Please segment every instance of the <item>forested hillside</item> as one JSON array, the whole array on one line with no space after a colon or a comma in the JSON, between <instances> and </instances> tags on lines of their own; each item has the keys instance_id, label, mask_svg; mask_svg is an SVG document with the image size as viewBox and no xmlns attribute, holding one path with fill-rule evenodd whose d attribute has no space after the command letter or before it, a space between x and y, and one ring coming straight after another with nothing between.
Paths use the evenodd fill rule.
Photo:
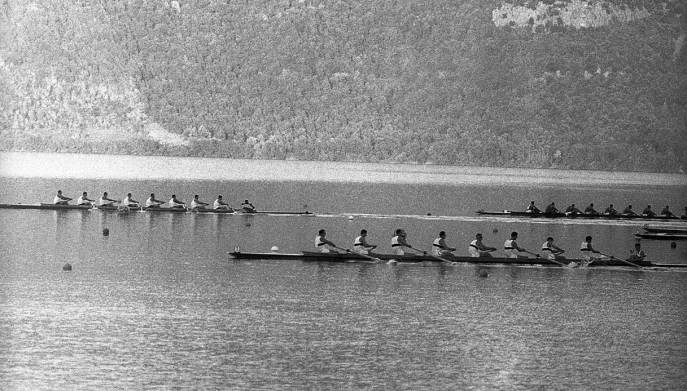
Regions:
<instances>
[{"instance_id":1,"label":"forested hillside","mask_svg":"<svg viewBox=\"0 0 687 391\"><path fill-rule=\"evenodd\" d=\"M553 1L437 0L426 2L395 0L147 0L0 0L0 149L280 159L377 161L499 166L679 172L687 168L687 48L683 48L687 26L684 1L580 0Z\"/></svg>"}]
</instances>

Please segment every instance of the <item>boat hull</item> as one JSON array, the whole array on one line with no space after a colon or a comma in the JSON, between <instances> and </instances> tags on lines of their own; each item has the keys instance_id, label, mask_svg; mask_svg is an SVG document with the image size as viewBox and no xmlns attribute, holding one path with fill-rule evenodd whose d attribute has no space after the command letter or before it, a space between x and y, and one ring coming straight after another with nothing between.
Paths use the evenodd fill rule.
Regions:
<instances>
[{"instance_id":1,"label":"boat hull","mask_svg":"<svg viewBox=\"0 0 687 391\"><path fill-rule=\"evenodd\" d=\"M476 213L480 215L510 217L519 217L542 218L556 219L560 218L571 219L599 219L622 220L680 220L680 217L670 216L623 215L591 214L577 214L555 213L551 214L543 213L534 213L523 211L510 211L506 210L502 211L490 211L478 210Z\"/></svg>"},{"instance_id":2,"label":"boat hull","mask_svg":"<svg viewBox=\"0 0 687 391\"><path fill-rule=\"evenodd\" d=\"M184 208L154 207L135 207L103 206L79 205L62 205L42 203L32 204L0 204L0 209L27 209L50 210L88 210L95 209L103 211L138 211L168 213L189 213L212 214L254 215L274 215L297 216L314 216L313 212L305 211L260 211L249 213L227 209L198 209L192 210Z\"/></svg>"},{"instance_id":3,"label":"boat hull","mask_svg":"<svg viewBox=\"0 0 687 391\"><path fill-rule=\"evenodd\" d=\"M437 257L425 255L406 255L400 256L392 254L372 254L367 257L353 253L324 253L304 251L300 253L255 253L235 251L229 254L233 259L292 260L327 262L368 262L375 258L384 261L393 260L400 263L441 262L453 262L486 265L532 265L561 267L556 263L543 258L510 258L457 256L453 258L444 260ZM608 266L628 267L628 264L621 261L608 259L591 262L587 265L591 267ZM682 267L687 268L687 264L683 265L675 264L666 265L662 264L656 264L646 261L634 262L640 266L653 267ZM566 264L574 264L570 266L581 264L585 261L578 259L568 259L559 261Z\"/></svg>"},{"instance_id":4,"label":"boat hull","mask_svg":"<svg viewBox=\"0 0 687 391\"><path fill-rule=\"evenodd\" d=\"M667 233L636 233L634 237L638 238L650 240L687 240L687 234Z\"/></svg>"}]
</instances>

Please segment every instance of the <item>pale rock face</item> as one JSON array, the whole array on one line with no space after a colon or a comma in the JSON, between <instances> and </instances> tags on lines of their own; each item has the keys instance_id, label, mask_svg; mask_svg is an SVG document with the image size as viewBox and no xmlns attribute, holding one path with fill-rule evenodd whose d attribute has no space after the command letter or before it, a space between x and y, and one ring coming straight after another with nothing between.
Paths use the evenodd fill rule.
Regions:
<instances>
[{"instance_id":1,"label":"pale rock face","mask_svg":"<svg viewBox=\"0 0 687 391\"><path fill-rule=\"evenodd\" d=\"M546 4L539 2L534 9L526 6L519 6L511 4L504 4L492 11L492 20L496 26L501 27L512 26L526 28L531 28L533 32L538 31L536 27L543 27L543 31L547 31L552 26L570 27L578 29L583 28L596 28L608 25L612 23L626 23L645 18L651 15L645 8L632 8L628 6L623 7L605 2L597 2L593 3L582 0L571 0L569 1L557 1L553 4Z\"/></svg>"}]
</instances>

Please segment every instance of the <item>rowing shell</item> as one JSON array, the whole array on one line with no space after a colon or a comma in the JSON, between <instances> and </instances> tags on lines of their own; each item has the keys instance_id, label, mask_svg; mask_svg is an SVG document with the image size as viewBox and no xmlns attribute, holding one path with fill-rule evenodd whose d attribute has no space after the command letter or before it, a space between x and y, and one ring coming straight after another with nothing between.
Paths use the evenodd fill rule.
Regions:
<instances>
[{"instance_id":1,"label":"rowing shell","mask_svg":"<svg viewBox=\"0 0 687 391\"><path fill-rule=\"evenodd\" d=\"M635 233L635 237L644 239L659 240L687 240L687 234L671 233Z\"/></svg>"},{"instance_id":2,"label":"rowing shell","mask_svg":"<svg viewBox=\"0 0 687 391\"><path fill-rule=\"evenodd\" d=\"M489 211L479 210L475 213L482 215L509 217L521 217L544 218L556 218L579 219L603 219L626 220L678 220L681 218L674 216L665 216L625 215L619 214L615 215L601 214L578 214L556 213L535 213L523 211L511 211L507 210L501 211Z\"/></svg>"},{"instance_id":3,"label":"rowing shell","mask_svg":"<svg viewBox=\"0 0 687 391\"><path fill-rule=\"evenodd\" d=\"M372 254L367 257L353 253L327 253L304 251L300 253L258 253L234 251L228 254L235 259L257 259L268 260L272 259L287 260L295 260L329 262L369 261L369 256L385 261L394 260L400 263L439 262L445 262L442 258L426 255L416 255ZM508 258L455 256L445 261L464 263L488 265L492 264L557 266L561 265L544 258ZM592 267L607 266L627 267L627 264L619 260L606 259L592 262L588 266ZM633 261L640 266L675 268L687 268L687 264L656 264L646 261ZM581 264L586 261L578 259L565 259L557 261L567 264Z\"/></svg>"},{"instance_id":4,"label":"rowing shell","mask_svg":"<svg viewBox=\"0 0 687 391\"><path fill-rule=\"evenodd\" d=\"M191 213L214 214L254 215L285 215L308 216L313 216L314 214L308 211L263 211L249 212L238 211L231 209L211 209L199 208L195 209L160 207L143 207L139 208L135 207L109 206L75 205L66 205L42 203L32 204L19 204L0 204L0 209L27 209L50 210L91 210L95 209L105 211L119 211L123 210L152 212L173 213Z\"/></svg>"}]
</instances>

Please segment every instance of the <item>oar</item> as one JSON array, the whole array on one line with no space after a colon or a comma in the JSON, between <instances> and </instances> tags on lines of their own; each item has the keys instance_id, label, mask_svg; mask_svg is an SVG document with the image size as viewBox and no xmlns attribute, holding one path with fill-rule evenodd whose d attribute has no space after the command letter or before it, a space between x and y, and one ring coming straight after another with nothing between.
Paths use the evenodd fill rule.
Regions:
<instances>
[{"instance_id":1,"label":"oar","mask_svg":"<svg viewBox=\"0 0 687 391\"><path fill-rule=\"evenodd\" d=\"M415 248L411 246L407 246L410 248L414 250L422 253L422 254L441 261L443 262L452 264L454 262L447 259L441 258L443 257L436 256L426 251Z\"/></svg>"},{"instance_id":2,"label":"oar","mask_svg":"<svg viewBox=\"0 0 687 391\"><path fill-rule=\"evenodd\" d=\"M522 249L524 253L525 252L535 256L536 258L540 258L541 256L541 255L530 251L525 249Z\"/></svg>"},{"instance_id":3,"label":"oar","mask_svg":"<svg viewBox=\"0 0 687 391\"><path fill-rule=\"evenodd\" d=\"M549 258L546 258L546 260L550 261L559 265L563 267L570 267L570 265L568 264L566 264L557 260ZM539 255L538 254L534 254L537 255L539 258ZM554 257L555 259L555 254ZM529 252L528 250L527 252Z\"/></svg>"},{"instance_id":4,"label":"oar","mask_svg":"<svg viewBox=\"0 0 687 391\"><path fill-rule=\"evenodd\" d=\"M629 261L614 257L614 256L600 252L598 253L605 256L613 260L617 260L623 262L639 269L643 269L643 267L639 265Z\"/></svg>"},{"instance_id":5,"label":"oar","mask_svg":"<svg viewBox=\"0 0 687 391\"><path fill-rule=\"evenodd\" d=\"M373 257L368 255L355 252L353 252L349 249L342 248L337 246L332 246L335 248L357 256L360 256L371 260L376 262L380 262L382 260L379 258Z\"/></svg>"}]
</instances>

